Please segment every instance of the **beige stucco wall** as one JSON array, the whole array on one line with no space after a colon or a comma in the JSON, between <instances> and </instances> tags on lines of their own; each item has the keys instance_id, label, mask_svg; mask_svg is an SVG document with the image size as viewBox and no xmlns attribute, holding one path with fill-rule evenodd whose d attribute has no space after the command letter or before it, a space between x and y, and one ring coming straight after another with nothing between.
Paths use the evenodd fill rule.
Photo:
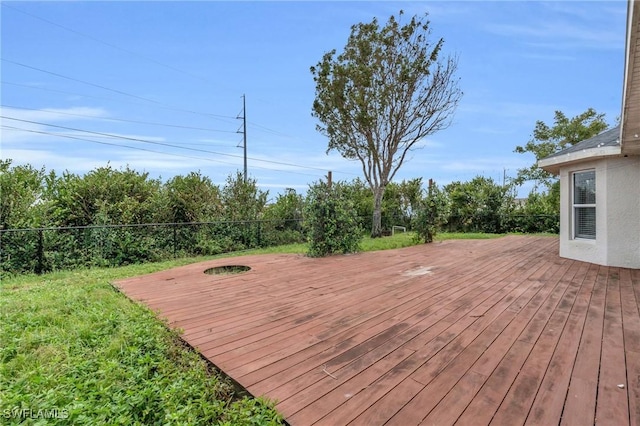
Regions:
<instances>
[{"instance_id":1,"label":"beige stucco wall","mask_svg":"<svg viewBox=\"0 0 640 426\"><path fill-rule=\"evenodd\" d=\"M624 158L613 158L605 161L607 181L607 188L605 194L608 208L607 223L607 265L628 267L640 269L640 157L636 156Z\"/></svg>"},{"instance_id":2,"label":"beige stucco wall","mask_svg":"<svg viewBox=\"0 0 640 426\"><path fill-rule=\"evenodd\" d=\"M560 241L560 256L603 265L636 268L640 269L640 156L613 157L564 166L560 170L561 192ZM596 174L596 240L573 239L571 217L572 208L571 189L572 182L571 173L595 168Z\"/></svg>"}]
</instances>

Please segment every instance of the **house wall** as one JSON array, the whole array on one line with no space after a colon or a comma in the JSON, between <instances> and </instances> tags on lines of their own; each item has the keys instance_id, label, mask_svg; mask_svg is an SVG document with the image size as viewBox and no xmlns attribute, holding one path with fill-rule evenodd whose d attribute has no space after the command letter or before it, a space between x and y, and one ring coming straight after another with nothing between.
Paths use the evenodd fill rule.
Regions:
<instances>
[{"instance_id":1,"label":"house wall","mask_svg":"<svg viewBox=\"0 0 640 426\"><path fill-rule=\"evenodd\" d=\"M626 158L612 158L605 161L607 184L605 195L608 208L607 223L607 265L635 268L640 269L640 156L630 156Z\"/></svg>"},{"instance_id":2,"label":"house wall","mask_svg":"<svg viewBox=\"0 0 640 426\"><path fill-rule=\"evenodd\" d=\"M603 265L633 268L640 268L640 156L612 157L565 166L560 169L561 187L560 249L560 256ZM572 208L572 180L571 175L574 171L596 169L596 240L574 239L571 220Z\"/></svg>"}]
</instances>

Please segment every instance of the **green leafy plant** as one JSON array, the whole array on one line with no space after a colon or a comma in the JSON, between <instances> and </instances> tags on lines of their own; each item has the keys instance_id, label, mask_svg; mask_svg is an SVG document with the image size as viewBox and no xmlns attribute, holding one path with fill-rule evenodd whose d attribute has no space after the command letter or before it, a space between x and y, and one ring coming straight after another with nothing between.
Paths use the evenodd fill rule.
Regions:
<instances>
[{"instance_id":1,"label":"green leafy plant","mask_svg":"<svg viewBox=\"0 0 640 426\"><path fill-rule=\"evenodd\" d=\"M16 410L27 408L34 411L58 409L58 418L34 420L32 424L88 425L105 424L136 424L141 425L164 424L204 425L213 424L254 425L282 425L282 418L268 401L246 397L224 376L181 341L178 332L171 330L148 309L132 302L110 286L109 281L169 267L179 262L112 269L97 269L4 279L0 285L0 320L3 325L0 329L0 390L0 414L4 424L20 424L26 420Z\"/></svg>"},{"instance_id":2,"label":"green leafy plant","mask_svg":"<svg viewBox=\"0 0 640 426\"><path fill-rule=\"evenodd\" d=\"M512 197L511 188L507 185L499 185L490 178L477 176L469 182L452 182L444 187L444 191L449 201L450 211L448 222L450 231L499 233L504 232L501 228L501 219L506 208L511 202Z\"/></svg>"},{"instance_id":3,"label":"green leafy plant","mask_svg":"<svg viewBox=\"0 0 640 426\"><path fill-rule=\"evenodd\" d=\"M558 180L548 187L547 191L541 192L535 190L531 191L526 200L513 208L509 215L505 216L503 227L511 232L530 233L552 233L557 234L559 231L559 198L560 186Z\"/></svg>"},{"instance_id":4,"label":"green leafy plant","mask_svg":"<svg viewBox=\"0 0 640 426\"><path fill-rule=\"evenodd\" d=\"M429 186L427 195L418 211L414 221L413 227L416 233L415 238L426 243L431 243L446 222L448 201L445 194L434 183Z\"/></svg>"},{"instance_id":5,"label":"green leafy plant","mask_svg":"<svg viewBox=\"0 0 640 426\"><path fill-rule=\"evenodd\" d=\"M363 230L359 227L353 201L347 195L345 185L339 182L330 186L324 182L320 181L310 186L307 196L307 203L305 207L305 223L309 244L308 255L312 257L319 257L337 253L348 253L357 251Z\"/></svg>"}]
</instances>

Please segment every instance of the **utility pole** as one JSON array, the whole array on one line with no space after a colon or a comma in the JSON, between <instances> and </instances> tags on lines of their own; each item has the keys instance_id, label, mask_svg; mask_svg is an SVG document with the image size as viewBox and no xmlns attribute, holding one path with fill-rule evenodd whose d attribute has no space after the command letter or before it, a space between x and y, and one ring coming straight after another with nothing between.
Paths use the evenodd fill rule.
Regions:
<instances>
[{"instance_id":1,"label":"utility pole","mask_svg":"<svg viewBox=\"0 0 640 426\"><path fill-rule=\"evenodd\" d=\"M242 119L243 121L242 131L238 130L237 133L243 133L243 140L244 162L244 169L243 174L245 184L247 181L248 176L247 167L247 137L246 104L246 97L243 93L242 97L243 101L243 111L241 116L235 117L238 119Z\"/></svg>"}]
</instances>

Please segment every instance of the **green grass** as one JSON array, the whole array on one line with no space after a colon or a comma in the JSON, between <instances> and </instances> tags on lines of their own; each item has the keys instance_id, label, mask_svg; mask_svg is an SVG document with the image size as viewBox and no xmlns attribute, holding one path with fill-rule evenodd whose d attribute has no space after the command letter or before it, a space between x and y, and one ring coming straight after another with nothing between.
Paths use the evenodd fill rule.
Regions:
<instances>
[{"instance_id":1,"label":"green grass","mask_svg":"<svg viewBox=\"0 0 640 426\"><path fill-rule=\"evenodd\" d=\"M197 353L184 346L177 333L172 331L149 310L129 300L110 285L114 280L153 272L204 260L237 255L306 252L304 243L209 257L189 258L116 268L102 268L57 272L40 276L30 275L2 279L0 288L0 423L7 424L29 423L34 424L120 424L124 425L185 424L271 425L281 423L281 419L268 401L239 396L231 383L216 372ZM363 238L361 251L392 249L416 244L412 232L378 239ZM481 234L439 234L438 240L456 238L493 238L497 236ZM58 418L44 418L53 415Z\"/></svg>"},{"instance_id":2,"label":"green grass","mask_svg":"<svg viewBox=\"0 0 640 426\"><path fill-rule=\"evenodd\" d=\"M365 237L361 243L361 251L369 251L393 249L401 248L416 245L422 243L416 241L414 232L407 232L405 233L398 233L392 236L373 239L369 237ZM456 239L488 239L503 237L505 234L466 233L440 233L435 235L435 242L440 241Z\"/></svg>"},{"instance_id":3,"label":"green grass","mask_svg":"<svg viewBox=\"0 0 640 426\"><path fill-rule=\"evenodd\" d=\"M0 419L2 424L17 424L30 417L31 424L120 424L124 425L189 424L268 425L282 423L279 416L266 401L239 397L232 384L217 373L196 353L183 345L175 332L171 331L147 309L130 301L108 284L113 280L158 270L184 263L180 260L155 264L53 273L41 276L24 276L3 280L1 285L0 314ZM54 419L42 418L53 413L59 417Z\"/></svg>"},{"instance_id":4,"label":"green grass","mask_svg":"<svg viewBox=\"0 0 640 426\"><path fill-rule=\"evenodd\" d=\"M364 237L360 244L360 251L363 252L394 249L416 245L421 243L415 241L415 232L407 232L405 233L397 233L394 235L375 239L368 236ZM224 257L232 255L261 254L276 254L287 253L304 254L307 250L307 244L300 243L260 249L246 250L246 251L216 256L219 257ZM445 233L436 234L435 241L441 241L455 239L489 239L502 237L507 234L466 233Z\"/></svg>"},{"instance_id":5,"label":"green grass","mask_svg":"<svg viewBox=\"0 0 640 426\"><path fill-rule=\"evenodd\" d=\"M367 236L361 241L360 248L362 252L402 248L418 244L415 240L415 233L411 232L407 232L405 233L398 233L394 235L375 239Z\"/></svg>"}]
</instances>

